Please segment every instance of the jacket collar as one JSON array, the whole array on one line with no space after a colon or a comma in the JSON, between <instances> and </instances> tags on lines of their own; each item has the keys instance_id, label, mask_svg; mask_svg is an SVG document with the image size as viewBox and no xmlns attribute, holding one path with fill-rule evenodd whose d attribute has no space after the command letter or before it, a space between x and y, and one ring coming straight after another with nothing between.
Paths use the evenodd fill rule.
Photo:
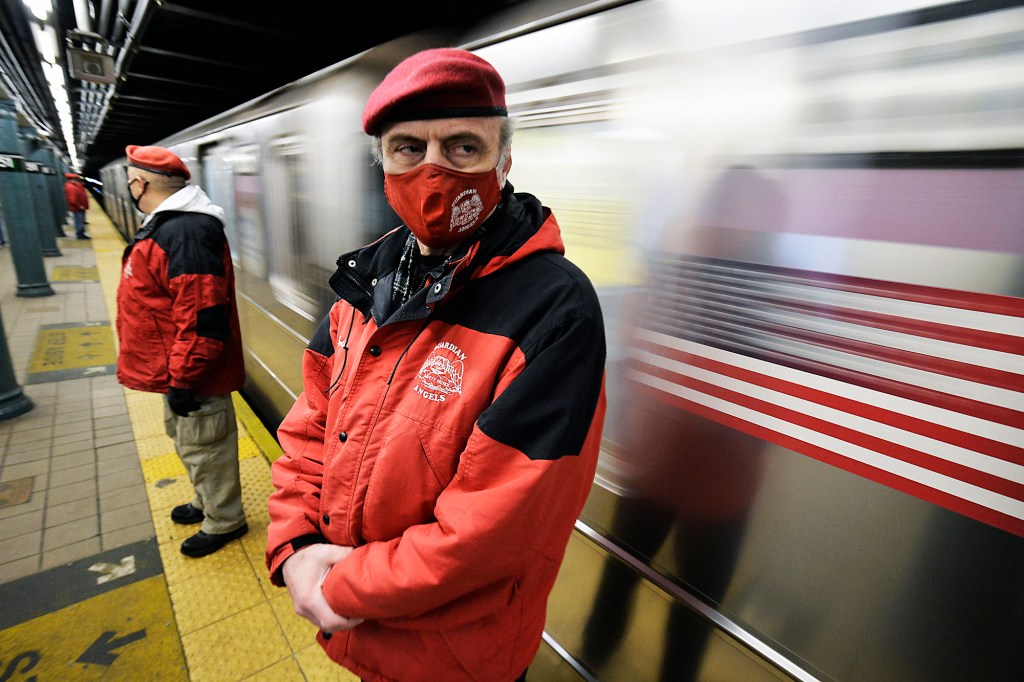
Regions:
<instances>
[{"instance_id":1,"label":"jacket collar","mask_svg":"<svg viewBox=\"0 0 1024 682\"><path fill-rule=\"evenodd\" d=\"M435 305L449 297L456 288L466 281L494 273L536 253L547 251L565 253L559 229L549 209L543 207L536 197L525 193L515 193L510 183L506 183L505 195L497 210L472 238L463 243L448 262L439 278L412 298L399 315L389 318L388 322L424 318ZM373 315L378 324L383 324L382 313L386 310L402 248L411 232L402 225L369 245L343 255L337 261L338 268L330 280L330 286L337 294L367 316Z\"/></svg>"}]
</instances>

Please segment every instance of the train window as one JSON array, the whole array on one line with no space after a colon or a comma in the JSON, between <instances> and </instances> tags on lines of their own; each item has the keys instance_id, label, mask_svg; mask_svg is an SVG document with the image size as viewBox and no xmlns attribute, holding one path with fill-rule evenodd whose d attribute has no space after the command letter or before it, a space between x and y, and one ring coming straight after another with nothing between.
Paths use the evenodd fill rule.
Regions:
<instances>
[{"instance_id":1,"label":"train window","mask_svg":"<svg viewBox=\"0 0 1024 682\"><path fill-rule=\"evenodd\" d=\"M235 218L236 222L238 257L242 270L262 279L266 279L269 273L268 260L268 248L266 226L264 221L262 175L260 171L260 157L258 144L246 144L237 147L231 151L229 159L233 171Z\"/></svg>"},{"instance_id":2,"label":"train window","mask_svg":"<svg viewBox=\"0 0 1024 682\"><path fill-rule=\"evenodd\" d=\"M273 222L272 227L273 247L270 254L271 275L270 280L275 296L284 304L311 320L317 319L324 314L334 298L326 283L331 273L321 265L315 235L315 217L310 174L309 143L304 137L291 135L279 138L271 144L270 183Z\"/></svg>"},{"instance_id":3,"label":"train window","mask_svg":"<svg viewBox=\"0 0 1024 682\"><path fill-rule=\"evenodd\" d=\"M111 171L109 183L113 189L112 194L115 198L115 205L117 212L121 217L121 223L125 228L124 238L130 242L141 227L142 214L135 207L131 200L130 194L127 188L127 167L122 167Z\"/></svg>"},{"instance_id":4,"label":"train window","mask_svg":"<svg viewBox=\"0 0 1024 682\"><path fill-rule=\"evenodd\" d=\"M221 142L203 146L199 151L204 181L204 189L214 204L223 208L225 213L224 224L225 232L231 248L233 260L236 268L240 266L240 253L238 241L235 199L233 188L233 170L229 156L230 148L228 143Z\"/></svg>"}]
</instances>

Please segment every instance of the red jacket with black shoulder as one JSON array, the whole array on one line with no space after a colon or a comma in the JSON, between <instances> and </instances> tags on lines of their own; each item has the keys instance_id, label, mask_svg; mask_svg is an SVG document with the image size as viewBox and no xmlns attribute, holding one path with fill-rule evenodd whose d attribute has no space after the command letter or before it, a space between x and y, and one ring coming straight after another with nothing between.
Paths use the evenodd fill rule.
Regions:
<instances>
[{"instance_id":1,"label":"red jacket with black shoulder","mask_svg":"<svg viewBox=\"0 0 1024 682\"><path fill-rule=\"evenodd\" d=\"M122 256L122 275L117 294L119 350L117 377L122 385L139 391L166 393L169 387L191 389L200 395L226 395L241 388L246 378L235 294L233 266L219 208L213 206L198 187L189 186L172 197L152 214ZM164 206L179 206L185 210L164 210ZM190 201L180 201L182 191Z\"/></svg>"},{"instance_id":2,"label":"red jacket with black shoulder","mask_svg":"<svg viewBox=\"0 0 1024 682\"><path fill-rule=\"evenodd\" d=\"M277 432L284 454L272 466L275 491L270 498L267 561L273 583L282 585L281 564L296 551L318 541L356 548L327 574L321 590L335 613L366 620L351 631L317 637L329 656L364 679L415 681L512 680L528 667L540 646L548 599L577 517L590 490L598 458L605 410L604 384L605 334L598 298L586 275L566 259L556 219L534 197L507 190L502 205L467 245L403 306L391 313L391 288L409 232L404 226L367 247L341 257L331 285L340 298L312 338L303 358L304 390Z\"/></svg>"}]
</instances>

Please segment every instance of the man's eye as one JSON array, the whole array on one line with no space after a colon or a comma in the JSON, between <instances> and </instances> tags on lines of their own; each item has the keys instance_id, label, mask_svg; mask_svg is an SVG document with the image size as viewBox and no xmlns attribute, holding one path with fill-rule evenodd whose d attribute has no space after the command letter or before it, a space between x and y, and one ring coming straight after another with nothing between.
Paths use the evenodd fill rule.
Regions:
<instances>
[{"instance_id":1,"label":"man's eye","mask_svg":"<svg viewBox=\"0 0 1024 682\"><path fill-rule=\"evenodd\" d=\"M394 150L393 154L406 156L411 155L418 155L423 153L423 149L421 146L412 144L404 144L397 146Z\"/></svg>"}]
</instances>

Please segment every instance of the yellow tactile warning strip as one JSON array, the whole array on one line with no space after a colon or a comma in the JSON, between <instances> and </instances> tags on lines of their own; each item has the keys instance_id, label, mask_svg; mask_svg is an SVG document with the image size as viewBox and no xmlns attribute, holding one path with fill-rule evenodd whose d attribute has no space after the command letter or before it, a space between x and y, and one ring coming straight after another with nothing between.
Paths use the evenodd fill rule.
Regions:
<instances>
[{"instance_id":1,"label":"yellow tactile warning strip","mask_svg":"<svg viewBox=\"0 0 1024 682\"><path fill-rule=\"evenodd\" d=\"M88 248L91 246L91 242L87 240L78 240L73 237L62 237L59 244L60 248Z\"/></svg>"},{"instance_id":2,"label":"yellow tactile warning strip","mask_svg":"<svg viewBox=\"0 0 1024 682\"><path fill-rule=\"evenodd\" d=\"M193 682L230 682L248 680L279 682L314 680L358 682L358 678L329 660L315 641L315 627L295 614L286 590L271 586L264 561L268 515L266 501L272 490L269 465L280 453L274 440L239 394L233 396L238 421L243 501L249 528L248 534L206 558L192 559L180 554L180 544L198 528L174 524L169 517L172 507L192 500L192 487L163 427L163 396L125 389L126 402L146 483L146 488L169 597L185 658L189 679ZM101 222L90 217L92 241L110 320L116 318L116 290L120 275L120 257L125 246L104 217ZM147 673L141 677L156 679Z\"/></svg>"},{"instance_id":3,"label":"yellow tactile warning strip","mask_svg":"<svg viewBox=\"0 0 1024 682\"><path fill-rule=\"evenodd\" d=\"M39 331L35 349L30 361L26 383L32 384L113 373L116 365L116 354L109 324L97 323L80 324L59 324L43 325Z\"/></svg>"},{"instance_id":4,"label":"yellow tactile warning strip","mask_svg":"<svg viewBox=\"0 0 1024 682\"><path fill-rule=\"evenodd\" d=\"M180 554L179 544L197 530L195 526L175 525L169 517L172 507L192 499L192 488L170 440L163 432L163 398L159 395L126 391L130 418L136 438L167 585L191 680L223 682L253 678L272 680L328 680L353 681L357 678L328 660L314 640L315 628L294 613L286 591L270 585L264 563L266 528L269 520L265 502L271 491L268 456L258 446L249 429L264 429L240 395L233 396L238 418L243 501L250 530L247 535L212 555L196 560ZM255 644L251 649L238 646L242 640Z\"/></svg>"},{"instance_id":5,"label":"yellow tactile warning strip","mask_svg":"<svg viewBox=\"0 0 1024 682\"><path fill-rule=\"evenodd\" d=\"M58 266L53 268L50 277L51 283L56 282L73 282L86 281L95 282L99 281L99 274L96 266Z\"/></svg>"}]
</instances>

